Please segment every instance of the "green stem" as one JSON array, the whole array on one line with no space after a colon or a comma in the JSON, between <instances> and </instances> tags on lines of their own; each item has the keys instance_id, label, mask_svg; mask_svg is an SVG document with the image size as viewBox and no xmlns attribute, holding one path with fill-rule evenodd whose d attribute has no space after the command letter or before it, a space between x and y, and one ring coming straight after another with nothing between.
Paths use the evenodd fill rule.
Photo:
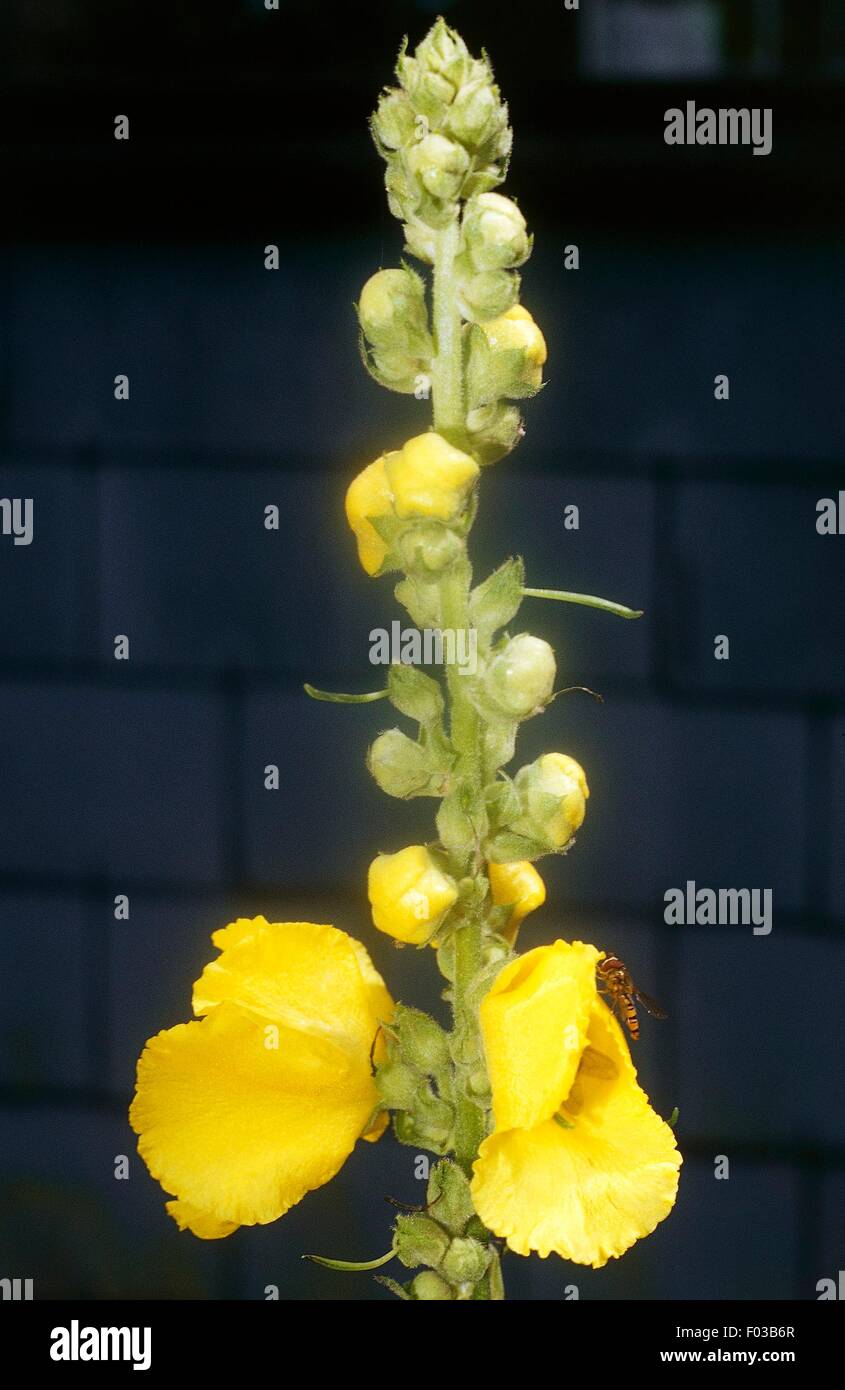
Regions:
<instances>
[{"instance_id":1,"label":"green stem","mask_svg":"<svg viewBox=\"0 0 845 1390\"><path fill-rule=\"evenodd\" d=\"M438 232L433 279L433 325L435 356L432 365L433 422L435 430L451 441L459 444L465 433L464 397L461 332L462 328L460 313L457 304L455 262L460 242L460 226L457 216L447 227Z\"/></svg>"},{"instance_id":2,"label":"green stem","mask_svg":"<svg viewBox=\"0 0 845 1390\"><path fill-rule=\"evenodd\" d=\"M456 444L463 441L465 426L462 339L462 324L457 302L455 260L461 239L458 218L438 233L433 278L433 320L435 355L432 367L433 428ZM467 679L455 665L446 669L450 704L450 738L457 757L456 773L478 797L483 783L481 722L469 694ZM454 1033L465 1046L477 1036L478 1022L471 1000L472 986L482 964L482 923L475 917L456 928L453 992ZM468 1093L469 1069L458 1065L455 1136L455 1159L469 1172L483 1135L483 1115ZM457 563L440 579L441 625L458 633L470 629L469 598L471 571L467 560ZM469 870L476 875L484 870L476 853Z\"/></svg>"}]
</instances>

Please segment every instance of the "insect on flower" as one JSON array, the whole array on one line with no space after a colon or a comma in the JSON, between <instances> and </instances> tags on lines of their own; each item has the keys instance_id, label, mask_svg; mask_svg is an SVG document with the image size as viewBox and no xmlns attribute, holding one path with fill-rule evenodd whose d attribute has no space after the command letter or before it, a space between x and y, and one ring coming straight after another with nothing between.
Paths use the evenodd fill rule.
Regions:
<instances>
[{"instance_id":1,"label":"insect on flower","mask_svg":"<svg viewBox=\"0 0 845 1390\"><path fill-rule=\"evenodd\" d=\"M652 1017L663 1020L667 1018L666 1014L651 998L636 987L629 971L622 961L614 955L608 955L596 965L599 990L607 996L634 1041L639 1037L639 1022L636 1005L637 1000Z\"/></svg>"}]
</instances>

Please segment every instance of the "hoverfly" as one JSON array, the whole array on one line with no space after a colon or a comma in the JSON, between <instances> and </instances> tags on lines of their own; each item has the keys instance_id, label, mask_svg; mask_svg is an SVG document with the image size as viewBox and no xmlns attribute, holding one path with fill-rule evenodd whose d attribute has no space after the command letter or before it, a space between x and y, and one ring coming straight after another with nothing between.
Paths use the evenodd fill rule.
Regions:
<instances>
[{"instance_id":1,"label":"hoverfly","mask_svg":"<svg viewBox=\"0 0 845 1390\"><path fill-rule=\"evenodd\" d=\"M637 1040L639 1036L639 1022L636 1005L636 1001L640 1002L649 1014L658 1019L666 1019L667 1015L651 998L636 987L627 968L619 958L611 954L598 963L596 968L600 990L605 994L623 1022L633 1040Z\"/></svg>"}]
</instances>

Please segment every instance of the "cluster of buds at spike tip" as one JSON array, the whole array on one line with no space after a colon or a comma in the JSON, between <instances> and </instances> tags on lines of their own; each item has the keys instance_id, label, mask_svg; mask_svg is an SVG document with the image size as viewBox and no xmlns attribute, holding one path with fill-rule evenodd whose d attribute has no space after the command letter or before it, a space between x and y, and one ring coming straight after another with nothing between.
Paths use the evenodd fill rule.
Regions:
<instances>
[{"instance_id":1,"label":"cluster of buds at spike tip","mask_svg":"<svg viewBox=\"0 0 845 1390\"><path fill-rule=\"evenodd\" d=\"M370 464L351 482L346 495L346 517L356 537L360 562L368 575L382 574L391 570L421 568L435 574L450 566L464 551L464 537L471 519L470 503L480 468L473 457L457 448L432 430L409 440L401 449L389 452Z\"/></svg>"},{"instance_id":2,"label":"cluster of buds at spike tip","mask_svg":"<svg viewBox=\"0 0 845 1390\"><path fill-rule=\"evenodd\" d=\"M385 180L391 212L404 223L409 250L425 261L434 260L432 232L452 222L456 201L491 191L505 178L512 140L506 105L502 101L487 58L473 59L460 36L440 18L411 56L404 45L395 67L399 86L385 91L370 123L375 143L387 166Z\"/></svg>"}]
</instances>

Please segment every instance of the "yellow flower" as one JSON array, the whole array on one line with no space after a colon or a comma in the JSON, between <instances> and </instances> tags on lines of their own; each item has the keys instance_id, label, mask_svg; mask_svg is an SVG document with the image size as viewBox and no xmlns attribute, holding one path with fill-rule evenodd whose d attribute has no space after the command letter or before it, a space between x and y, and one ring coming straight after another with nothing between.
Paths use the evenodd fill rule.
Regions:
<instances>
[{"instance_id":1,"label":"yellow flower","mask_svg":"<svg viewBox=\"0 0 845 1390\"><path fill-rule=\"evenodd\" d=\"M401 518L433 518L450 522L464 509L470 492L481 470L472 457L453 446L436 432L427 432L406 442L402 449L388 457L386 470L393 493L396 514Z\"/></svg>"},{"instance_id":2,"label":"yellow flower","mask_svg":"<svg viewBox=\"0 0 845 1390\"><path fill-rule=\"evenodd\" d=\"M194 988L193 1007L198 1020L167 1029L149 1040L140 1059L130 1121L139 1138L139 1151L152 1174L174 1198L166 1207L179 1226L206 1240L227 1236L239 1226L270 1223L337 1173L360 1137L377 1138L384 1128L384 1116L373 1119L378 1100L369 1057L381 1023L393 1015L393 1002L362 945L332 926L303 923L270 923L261 917L237 920L211 937L221 954L206 967Z\"/></svg>"},{"instance_id":3,"label":"yellow flower","mask_svg":"<svg viewBox=\"0 0 845 1390\"><path fill-rule=\"evenodd\" d=\"M652 1232L674 1207L681 1161L672 1130L652 1109L638 1082L625 1037L613 1014L597 993L595 967L602 955L591 945L558 941L518 957L502 970L481 1005L481 1023L493 1099L495 1130L481 1145L471 1186L475 1207L483 1223L521 1256L537 1251L544 1259L553 1251L566 1260L597 1267L622 1254L638 1239Z\"/></svg>"},{"instance_id":4,"label":"yellow flower","mask_svg":"<svg viewBox=\"0 0 845 1390\"><path fill-rule=\"evenodd\" d=\"M532 864L526 860L500 864L489 862L488 871L493 901L498 906L511 906L511 915L503 933L512 945L516 939L519 927L526 916L545 902L546 892L543 880Z\"/></svg>"},{"instance_id":5,"label":"yellow flower","mask_svg":"<svg viewBox=\"0 0 845 1390\"><path fill-rule=\"evenodd\" d=\"M525 385L533 389L539 387L542 381L542 368L547 359L547 348L544 337L529 311L518 303L497 318L489 320L481 325L491 347L500 350L522 349L525 353Z\"/></svg>"},{"instance_id":6,"label":"yellow flower","mask_svg":"<svg viewBox=\"0 0 845 1390\"><path fill-rule=\"evenodd\" d=\"M440 870L425 846L413 845L391 855L379 855L370 866L368 877L368 893L375 927L402 942L420 945L430 940L440 920L457 898L458 892L454 879Z\"/></svg>"},{"instance_id":7,"label":"yellow flower","mask_svg":"<svg viewBox=\"0 0 845 1390\"><path fill-rule=\"evenodd\" d=\"M369 519L391 515L393 511L393 499L386 472L384 455L369 465L353 480L347 491L345 505L347 520L356 538L360 562L366 573L372 576L378 572L388 553L388 547Z\"/></svg>"}]
</instances>

